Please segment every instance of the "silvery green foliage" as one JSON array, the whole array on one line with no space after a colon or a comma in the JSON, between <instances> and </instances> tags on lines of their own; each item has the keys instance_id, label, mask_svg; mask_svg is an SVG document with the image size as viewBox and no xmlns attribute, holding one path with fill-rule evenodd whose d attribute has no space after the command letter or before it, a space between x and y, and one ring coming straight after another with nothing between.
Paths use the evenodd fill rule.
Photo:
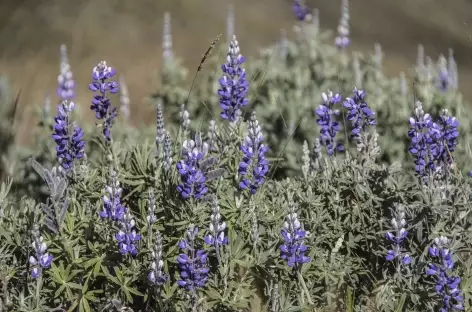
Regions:
<instances>
[{"instance_id":1,"label":"silvery green foliage","mask_svg":"<svg viewBox=\"0 0 472 312\"><path fill-rule=\"evenodd\" d=\"M44 214L44 220L45 224L49 230L56 234L61 230L62 226L68 206L68 200L66 197L67 179L65 173L60 170L60 167L54 167L50 170L43 167L32 158L31 163L34 169L46 184L49 192L49 198L51 203L41 203L41 209Z\"/></svg>"},{"instance_id":2,"label":"silvery green foliage","mask_svg":"<svg viewBox=\"0 0 472 312\"><path fill-rule=\"evenodd\" d=\"M191 93L184 85L186 72L167 44L161 84L155 97L167 122L136 129L124 119L119 119L109 146L102 144L100 131L92 125L84 129L87 142L87 158L75 167L69 176L52 169L57 164L50 138L52 121L46 112L37 133L38 145L18 158L22 164L14 174L11 188L6 183L0 190L0 307L4 311L250 311L408 311L417 312L438 310L435 282L424 273L430 260L427 252L434 238L444 235L453 238L451 248L455 258L454 275L461 276L466 309L470 309L472 289L471 181L459 171L469 170L465 148L469 140L471 126L462 118L469 115L469 109L456 89L439 91L436 79L442 69L454 72L454 62L442 58L437 65L421 54L414 73L415 87L405 88L402 79L386 77L381 70L379 54L350 56L348 49L340 51L333 46L333 35L320 31L318 18L296 25L295 39L283 38L283 53L272 53L275 47L268 48L259 58L247 61L250 84L250 108L256 110L261 130L270 149L269 173L255 196L240 191L238 166L243 156L240 146L248 127L248 113L239 124L230 126L218 117L218 67L228 49L223 42L206 62ZM425 110L434 115L445 107L460 120L459 148L454 152L456 161L446 174L432 177L427 185L414 176L408 149L407 127L415 94L423 102ZM314 111L324 90L332 90L349 97L354 86L366 91L369 107L376 112L377 126L354 141L345 136L345 120L339 134L347 151L329 158L320 144ZM178 278L177 257L180 253L179 243L191 224L199 228L198 244L218 229L224 231L228 244L198 246L208 253L209 279L196 296L175 284ZM111 162L122 189L121 202L135 219L135 228L141 236L137 256L121 256L114 241L115 225L99 220ZM177 190L182 178L176 167L189 140L206 152L198 166L206 173L208 193L201 199L182 199ZM304 240L310 260L293 269L281 258L280 247L284 242L281 233L288 211L294 211L307 234ZM390 247L383 236L392 229L390 223L395 214L393 207L401 207L409 233L402 246L411 258L410 266L400 269L385 258ZM38 282L29 279L30 229L38 226L55 261ZM160 269L167 278L157 285L148 280L149 270ZM188 307L189 298L200 298L194 307ZM156 135L160 152L156 158ZM26 161L30 156L36 160L32 165Z\"/></svg>"}]
</instances>

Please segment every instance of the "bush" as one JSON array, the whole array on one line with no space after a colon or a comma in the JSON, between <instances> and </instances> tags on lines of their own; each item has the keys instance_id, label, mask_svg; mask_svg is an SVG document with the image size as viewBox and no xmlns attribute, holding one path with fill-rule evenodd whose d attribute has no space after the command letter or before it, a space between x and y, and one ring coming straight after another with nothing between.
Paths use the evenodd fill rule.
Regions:
<instances>
[{"instance_id":1,"label":"bush","mask_svg":"<svg viewBox=\"0 0 472 312\"><path fill-rule=\"evenodd\" d=\"M171 53L166 54L162 84L152 99L157 111L156 128L134 129L125 119L130 108L123 80L115 82L115 70L102 61L94 68L90 91L99 127L82 127L73 100L73 82L64 47L58 91L61 102L53 121L43 113L38 133L40 147L16 156L20 165L0 188L0 278L1 284L0 311L209 311L449 311L469 309L471 290L470 179L464 174L470 130L465 119L470 110L455 87L453 66L445 72L444 57L437 65L417 63L414 89L407 91L403 81L386 77L382 72L380 50L375 56L349 55L343 46L332 47L332 35L320 31L316 23L299 14L297 38L293 43L286 38L254 60L244 61L235 36L230 42L227 62L216 76L211 68L219 63L214 41L197 71L199 81L190 92L181 87L187 71ZM120 89L122 106L120 112L111 104ZM346 43L346 32L341 32L336 43Z\"/></svg>"}]
</instances>

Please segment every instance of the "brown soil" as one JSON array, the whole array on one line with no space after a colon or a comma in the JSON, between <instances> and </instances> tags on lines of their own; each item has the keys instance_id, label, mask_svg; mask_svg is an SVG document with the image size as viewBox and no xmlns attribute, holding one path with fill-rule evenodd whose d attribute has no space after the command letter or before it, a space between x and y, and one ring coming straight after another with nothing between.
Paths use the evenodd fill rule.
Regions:
<instances>
[{"instance_id":1,"label":"brown soil","mask_svg":"<svg viewBox=\"0 0 472 312\"><path fill-rule=\"evenodd\" d=\"M0 5L0 73L8 75L16 89L21 88L22 94L19 112L24 116L22 125L30 125L32 107L42 104L45 93L50 92L55 97L56 80L59 64L59 47L63 42L67 45L71 64L78 87L78 101L87 111L91 95L87 88L91 75L91 69L99 61L104 59L126 77L133 105L133 123L146 122L153 120L146 97L155 89L161 57L160 45L163 15L165 11L171 12L175 53L184 59L184 64L191 69L196 67L203 53L217 34L225 34L225 23L227 8L230 1L236 4L236 29L243 53L255 55L257 49L273 42L279 38L281 27L290 30L293 23L290 0L83 0L1 0ZM447 54L448 47L454 49L460 73L461 88L467 98L472 98L472 89L466 86L472 77L472 51L467 36L472 33L472 0L354 0L351 5L351 32L354 45L351 49L372 50L375 42L381 43L385 53L385 66L390 74L406 71L415 60L417 43L422 43L428 55L436 59L440 53ZM320 8L322 27L335 29L339 16L340 0L312 0L309 5ZM19 129L21 138L28 138L32 127L24 126ZM464 23L469 23L471 29L466 29Z\"/></svg>"}]
</instances>

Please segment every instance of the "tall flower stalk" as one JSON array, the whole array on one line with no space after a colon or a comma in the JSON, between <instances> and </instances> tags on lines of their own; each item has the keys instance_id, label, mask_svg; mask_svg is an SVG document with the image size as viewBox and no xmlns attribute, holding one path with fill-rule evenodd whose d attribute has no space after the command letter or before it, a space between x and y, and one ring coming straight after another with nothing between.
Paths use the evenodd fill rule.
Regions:
<instances>
[{"instance_id":1,"label":"tall flower stalk","mask_svg":"<svg viewBox=\"0 0 472 312\"><path fill-rule=\"evenodd\" d=\"M183 199L194 198L199 199L209 191L206 185L206 178L204 173L200 167L200 162L208 153L208 147L207 143L203 143L202 146L198 146L194 140L186 140L183 145L182 154L184 158L177 163L176 167L181 177L181 183L177 186L177 190L181 195Z\"/></svg>"},{"instance_id":2,"label":"tall flower stalk","mask_svg":"<svg viewBox=\"0 0 472 312\"><path fill-rule=\"evenodd\" d=\"M352 127L351 137L358 141L361 132L366 132L368 128L373 125L376 125L375 112L372 111L368 105L365 100L365 91L354 88L353 92L353 96L346 98L343 104L348 110L347 116L347 120L351 121Z\"/></svg>"},{"instance_id":3,"label":"tall flower stalk","mask_svg":"<svg viewBox=\"0 0 472 312\"><path fill-rule=\"evenodd\" d=\"M39 232L39 226L35 225L34 229L32 231L32 236L33 240L32 245L33 251L33 255L30 255L29 262L32 267L31 276L34 279L40 277L43 270L49 268L54 258L47 251L47 246Z\"/></svg>"},{"instance_id":4,"label":"tall flower stalk","mask_svg":"<svg viewBox=\"0 0 472 312\"><path fill-rule=\"evenodd\" d=\"M117 111L116 107L111 107L111 102L108 96L109 93L114 94L118 92L118 83L114 80L108 81L115 76L116 70L108 66L105 61L101 61L98 65L94 67L92 77L92 83L88 86L91 91L98 92L94 96L91 107L91 110L95 111L96 118L103 121L102 125L103 129L103 135L107 141L111 141L111 129L113 122L117 115Z\"/></svg>"},{"instance_id":5,"label":"tall flower stalk","mask_svg":"<svg viewBox=\"0 0 472 312\"><path fill-rule=\"evenodd\" d=\"M397 205L395 211L394 216L391 221L392 231L387 232L385 235L386 239L392 243L392 247L387 251L386 260L389 261L396 261L397 274L396 278L399 278L401 271L402 266L411 264L411 258L408 254L403 251L403 245L408 233L406 229L405 213L401 205Z\"/></svg>"},{"instance_id":6,"label":"tall flower stalk","mask_svg":"<svg viewBox=\"0 0 472 312\"><path fill-rule=\"evenodd\" d=\"M187 239L181 240L178 244L182 251L177 258L180 275L180 279L176 281L178 285L188 291L188 293L190 300L189 304L192 307L195 312L198 300L197 289L204 288L208 280L208 274L210 270L207 263L207 254L205 250L196 248L196 238L198 234L198 228L192 225L190 225L187 231Z\"/></svg>"},{"instance_id":7,"label":"tall flower stalk","mask_svg":"<svg viewBox=\"0 0 472 312\"><path fill-rule=\"evenodd\" d=\"M74 91L75 84L73 78L73 74L71 70L67 55L67 47L63 44L60 48L60 73L58 76L58 87L56 92L61 100L72 100L75 96L75 89Z\"/></svg>"},{"instance_id":8,"label":"tall flower stalk","mask_svg":"<svg viewBox=\"0 0 472 312\"><path fill-rule=\"evenodd\" d=\"M436 292L441 298L440 312L445 312L460 311L464 310L464 299L460 288L461 278L452 274L452 271L454 267L454 261L452 257L452 253L449 248L449 241L447 237L443 236L434 239L434 244L429 249L429 255L437 261L429 264L426 270L426 274L433 277L436 283L435 288Z\"/></svg>"},{"instance_id":9,"label":"tall flower stalk","mask_svg":"<svg viewBox=\"0 0 472 312\"><path fill-rule=\"evenodd\" d=\"M341 13L341 15L337 31L338 33L337 37L335 39L335 44L340 50L344 49L350 45L349 30L349 21L350 17L349 8L349 0L342 0Z\"/></svg>"},{"instance_id":10,"label":"tall flower stalk","mask_svg":"<svg viewBox=\"0 0 472 312\"><path fill-rule=\"evenodd\" d=\"M341 126L339 122L334 118L340 115L340 110L334 107L335 105L342 101L340 94L334 94L330 91L327 93L322 92L322 104L317 108L315 112L318 117L316 121L320 128L320 141L321 145L325 147L328 155L333 155L336 149L339 153L345 150L341 142L336 142L335 138L337 133L341 130Z\"/></svg>"},{"instance_id":11,"label":"tall flower stalk","mask_svg":"<svg viewBox=\"0 0 472 312\"><path fill-rule=\"evenodd\" d=\"M56 148L56 154L63 170L67 172L72 169L74 160L82 159L84 155L85 141L82 139L84 134L82 129L74 123L69 120L71 112L72 112L75 106L74 102L65 100L60 104L58 106L58 115L55 117L54 130L52 137L57 145Z\"/></svg>"},{"instance_id":12,"label":"tall flower stalk","mask_svg":"<svg viewBox=\"0 0 472 312\"><path fill-rule=\"evenodd\" d=\"M221 88L217 91L220 97L221 116L224 120L228 120L232 123L238 121L241 115L241 109L248 104L247 94L249 85L244 68L240 65L244 64L245 58L240 53L239 44L234 34L229 46L229 50L227 54L226 63L222 65L223 77L219 80Z\"/></svg>"},{"instance_id":13,"label":"tall flower stalk","mask_svg":"<svg viewBox=\"0 0 472 312\"><path fill-rule=\"evenodd\" d=\"M240 148L243 153L243 157L239 165L239 174L243 177L239 185L240 189L244 190L248 189L253 196L256 193L260 186L264 183L265 177L268 171L268 161L265 157L266 152L268 151L268 147L262 143L264 137L262 133L261 128L257 119L254 111L249 122L247 134Z\"/></svg>"}]
</instances>

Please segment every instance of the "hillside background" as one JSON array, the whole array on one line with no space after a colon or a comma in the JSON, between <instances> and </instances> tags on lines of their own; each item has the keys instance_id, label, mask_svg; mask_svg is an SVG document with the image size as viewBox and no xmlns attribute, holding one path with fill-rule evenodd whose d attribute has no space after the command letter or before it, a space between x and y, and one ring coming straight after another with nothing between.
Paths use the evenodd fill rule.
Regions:
<instances>
[{"instance_id":1,"label":"hillside background","mask_svg":"<svg viewBox=\"0 0 472 312\"><path fill-rule=\"evenodd\" d=\"M32 111L35 105L41 105L46 93L52 94L55 102L56 77L59 69L59 45L65 43L68 48L69 58L78 88L78 102L87 113L91 95L87 88L93 66L102 59L106 60L126 78L133 107L132 123L153 122L154 114L148 104L147 96L156 89L157 77L161 59L161 39L163 15L168 10L171 14L174 52L184 60L184 65L193 71L211 41L221 32L225 36L227 7L231 3L235 4L236 32L244 55L257 55L258 49L274 42L280 37L280 29L285 28L291 37L293 21L290 0L77 0L0 0L0 73L8 76L15 90L22 89L18 114L21 118L18 136L20 141L28 142L31 138ZM467 99L472 99L472 88L468 87L472 77L472 48L467 36L472 35L472 0L354 0L351 4L351 30L353 45L350 50L373 51L375 41L381 44L385 54L384 63L388 74L396 75L401 71L407 71L415 61L417 45L423 43L427 55L436 60L440 53L447 55L448 48L454 49L460 76L460 88ZM340 0L309 0L307 4L320 10L322 28L335 30L339 19Z\"/></svg>"}]
</instances>

